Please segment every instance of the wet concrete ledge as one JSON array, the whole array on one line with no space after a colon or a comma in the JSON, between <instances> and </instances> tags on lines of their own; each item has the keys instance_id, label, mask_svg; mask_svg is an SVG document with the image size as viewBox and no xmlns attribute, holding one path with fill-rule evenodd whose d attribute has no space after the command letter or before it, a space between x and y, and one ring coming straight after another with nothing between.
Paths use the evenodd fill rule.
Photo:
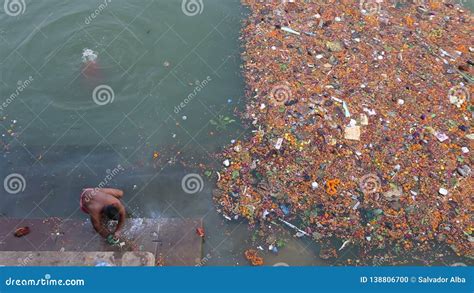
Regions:
<instances>
[{"instance_id":1,"label":"wet concrete ledge","mask_svg":"<svg viewBox=\"0 0 474 293\"><path fill-rule=\"evenodd\" d=\"M149 219L142 218L128 219L124 228L122 245L110 245L94 231L89 220L75 220L55 218L45 219L0 219L0 251L13 258L12 261L18 263L18 258L26 259L31 254L38 252L60 253L65 252L83 253L90 252L97 253L102 252L123 253L128 251L149 252L155 257L155 264L169 266L193 266L199 263L202 257L202 238L196 234L196 229L202 226L202 219L185 219L171 218ZM14 233L17 228L27 226L31 229L28 235L21 237L15 237ZM74 261L85 260L86 255L82 255ZM15 255L11 252L23 252L27 255L19 254ZM7 260L1 256L0 261ZM1 262L0 265L7 265ZM48 254L39 254L44 256Z\"/></svg>"}]
</instances>

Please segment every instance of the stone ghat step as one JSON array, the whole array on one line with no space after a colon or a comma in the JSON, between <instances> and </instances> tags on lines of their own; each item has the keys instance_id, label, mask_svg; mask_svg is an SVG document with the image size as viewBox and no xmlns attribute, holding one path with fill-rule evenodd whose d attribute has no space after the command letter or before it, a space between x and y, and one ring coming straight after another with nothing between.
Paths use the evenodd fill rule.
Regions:
<instances>
[{"instance_id":1,"label":"stone ghat step","mask_svg":"<svg viewBox=\"0 0 474 293\"><path fill-rule=\"evenodd\" d=\"M155 256L150 252L83 252L39 251L0 251L0 265L5 266L155 266Z\"/></svg>"},{"instance_id":2,"label":"stone ghat step","mask_svg":"<svg viewBox=\"0 0 474 293\"><path fill-rule=\"evenodd\" d=\"M173 266L193 266L199 263L202 256L202 238L197 235L196 229L202 226L202 219L194 219L162 218L156 219L136 218L128 219L122 233L124 240L118 245L111 246L95 232L89 220L78 220L54 218L45 219L0 219L0 251L18 251L31 252L48 251L71 252L115 252L138 251L152 252L158 265ZM31 229L28 235L21 237L15 237L14 233L17 228L27 226Z\"/></svg>"}]
</instances>

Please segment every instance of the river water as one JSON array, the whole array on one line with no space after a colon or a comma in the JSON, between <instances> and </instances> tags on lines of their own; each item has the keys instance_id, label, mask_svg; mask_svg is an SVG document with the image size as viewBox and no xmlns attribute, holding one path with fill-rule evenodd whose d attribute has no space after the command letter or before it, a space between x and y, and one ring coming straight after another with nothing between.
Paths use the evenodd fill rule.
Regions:
<instances>
[{"instance_id":1,"label":"river water","mask_svg":"<svg viewBox=\"0 0 474 293\"><path fill-rule=\"evenodd\" d=\"M217 128L209 120L224 121L225 117L234 117L234 110L243 106L244 85L241 70L239 31L245 13L238 0L204 1L204 7L182 9L182 2L177 0L143 1L27 1L23 12L16 16L0 13L0 88L2 100L8 104L0 110L0 126L2 156L0 162L2 182L9 174L18 173L25 179L25 190L11 195L1 188L0 211L4 216L22 218L62 217L87 218L78 209L78 199L82 187L101 185L124 189L126 206L136 217L165 217L203 218L207 232L205 255L210 254L209 263L234 264L241 257L248 231L245 225L229 224L216 213L211 196L213 185L197 164L215 165L214 156L223 146L244 133L245 129L237 122ZM194 194L183 192L182 177L194 172L203 178L202 191ZM83 55L85 49L91 50L95 56Z\"/></svg>"},{"instance_id":2,"label":"river water","mask_svg":"<svg viewBox=\"0 0 474 293\"><path fill-rule=\"evenodd\" d=\"M79 194L83 187L108 186L124 189L127 209L135 216L152 218L167 217L202 218L206 229L204 252L206 265L244 265L243 251L250 247L251 232L245 223L229 222L218 215L212 201L213 179L208 179L204 171L219 164L213 155L233 139L241 138L247 132L233 112L244 107L244 84L241 72L239 29L246 12L237 0L206 0L194 7L182 7L182 0L104 1L83 0L79 1L50 0L46 1L27 1L18 12L2 10L0 14L0 92L3 104L0 110L0 179L13 174L20 178L20 188L13 193L0 189L0 213L6 217L29 218L57 217L86 218L78 209ZM278 255L269 255L266 259L268 264L283 262L293 265L316 265L324 263L317 257L317 247L309 242L291 239ZM198 192L194 193L181 185L186 176L197 179Z\"/></svg>"}]
</instances>

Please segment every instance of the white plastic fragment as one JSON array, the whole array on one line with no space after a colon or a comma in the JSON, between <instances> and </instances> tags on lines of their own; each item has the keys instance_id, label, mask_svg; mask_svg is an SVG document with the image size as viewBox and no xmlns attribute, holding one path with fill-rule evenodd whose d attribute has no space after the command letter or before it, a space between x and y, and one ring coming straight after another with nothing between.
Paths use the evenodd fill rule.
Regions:
<instances>
[{"instance_id":1,"label":"white plastic fragment","mask_svg":"<svg viewBox=\"0 0 474 293\"><path fill-rule=\"evenodd\" d=\"M359 207L360 203L359 200L353 207L352 209L355 210Z\"/></svg>"},{"instance_id":2,"label":"white plastic fragment","mask_svg":"<svg viewBox=\"0 0 474 293\"><path fill-rule=\"evenodd\" d=\"M276 144L275 143L275 148L278 150L280 150L283 142L283 138L278 138Z\"/></svg>"},{"instance_id":3,"label":"white plastic fragment","mask_svg":"<svg viewBox=\"0 0 474 293\"><path fill-rule=\"evenodd\" d=\"M345 246L351 242L351 240L346 240L338 250L339 251L341 251Z\"/></svg>"},{"instance_id":4,"label":"white plastic fragment","mask_svg":"<svg viewBox=\"0 0 474 293\"><path fill-rule=\"evenodd\" d=\"M373 116L376 115L376 111L371 109L365 108L363 108L363 110L364 112L368 113L369 116Z\"/></svg>"},{"instance_id":5,"label":"white plastic fragment","mask_svg":"<svg viewBox=\"0 0 474 293\"><path fill-rule=\"evenodd\" d=\"M304 231L300 229L294 225L280 218L278 219L286 225L293 229L294 229L299 232L298 233L308 236L310 236L309 234Z\"/></svg>"},{"instance_id":6,"label":"white plastic fragment","mask_svg":"<svg viewBox=\"0 0 474 293\"><path fill-rule=\"evenodd\" d=\"M342 104L343 104L343 108L345 112L345 117L348 118L352 115L350 113L348 107L345 101L343 101Z\"/></svg>"},{"instance_id":7,"label":"white plastic fragment","mask_svg":"<svg viewBox=\"0 0 474 293\"><path fill-rule=\"evenodd\" d=\"M460 108L465 101L465 99L461 97L459 97L455 95L449 95L449 100L451 104L456 105L456 107Z\"/></svg>"},{"instance_id":8,"label":"white plastic fragment","mask_svg":"<svg viewBox=\"0 0 474 293\"><path fill-rule=\"evenodd\" d=\"M345 129L344 134L344 138L350 140L355 140L359 141L360 139L361 132L360 130L360 126L347 126Z\"/></svg>"},{"instance_id":9,"label":"white plastic fragment","mask_svg":"<svg viewBox=\"0 0 474 293\"><path fill-rule=\"evenodd\" d=\"M443 142L449 139L449 138L446 134L438 132L436 132L435 135L440 142Z\"/></svg>"},{"instance_id":10,"label":"white plastic fragment","mask_svg":"<svg viewBox=\"0 0 474 293\"><path fill-rule=\"evenodd\" d=\"M282 27L281 30L282 30L289 33L297 35L300 35L300 33L288 27Z\"/></svg>"}]
</instances>

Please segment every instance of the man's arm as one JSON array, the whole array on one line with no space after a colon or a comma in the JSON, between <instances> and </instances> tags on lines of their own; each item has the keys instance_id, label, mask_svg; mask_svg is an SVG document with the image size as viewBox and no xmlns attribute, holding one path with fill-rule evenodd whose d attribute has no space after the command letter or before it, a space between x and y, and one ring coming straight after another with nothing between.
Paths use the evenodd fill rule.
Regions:
<instances>
[{"instance_id":1,"label":"man's arm","mask_svg":"<svg viewBox=\"0 0 474 293\"><path fill-rule=\"evenodd\" d=\"M120 215L120 217L118 223L116 227L115 234L114 232L115 237L119 237L120 233L120 231L123 227L125 223L126 215L126 210L124 206L120 203L118 207Z\"/></svg>"},{"instance_id":2,"label":"man's arm","mask_svg":"<svg viewBox=\"0 0 474 293\"><path fill-rule=\"evenodd\" d=\"M119 199L123 197L123 193L124 194L122 190L111 188L100 188L99 190L102 192L109 194Z\"/></svg>"},{"instance_id":3,"label":"man's arm","mask_svg":"<svg viewBox=\"0 0 474 293\"><path fill-rule=\"evenodd\" d=\"M94 228L98 234L105 238L111 233L103 226L100 216L91 216L91 221Z\"/></svg>"}]
</instances>

